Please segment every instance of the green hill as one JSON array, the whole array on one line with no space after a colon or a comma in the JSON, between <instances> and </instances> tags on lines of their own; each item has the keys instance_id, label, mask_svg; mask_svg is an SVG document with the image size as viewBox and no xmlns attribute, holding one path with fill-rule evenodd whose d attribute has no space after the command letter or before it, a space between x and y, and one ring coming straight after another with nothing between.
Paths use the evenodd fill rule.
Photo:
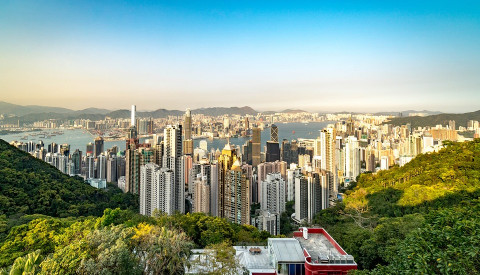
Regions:
<instances>
[{"instance_id":1,"label":"green hill","mask_svg":"<svg viewBox=\"0 0 480 275\"><path fill-rule=\"evenodd\" d=\"M158 212L155 218L138 215L138 198L130 194L125 194L119 189L111 185L105 190L96 189L84 183L83 179L67 176L55 168L0 140L0 274L173 274L183 274L191 248L207 247L222 252L221 266L236 266L231 245L265 245L270 233L258 231L254 226L233 224L224 219L199 213L167 216Z\"/></svg>"},{"instance_id":2,"label":"green hill","mask_svg":"<svg viewBox=\"0 0 480 275\"><path fill-rule=\"evenodd\" d=\"M448 124L450 120L454 120L456 123L456 129L460 126L466 127L469 120L480 120L480 110L478 111L460 114L441 114L433 115L422 117L417 116L407 117L395 117L383 124L391 124L395 126L400 126L405 124L410 123L413 128L429 126L433 127L440 124L444 126Z\"/></svg>"},{"instance_id":3,"label":"green hill","mask_svg":"<svg viewBox=\"0 0 480 275\"><path fill-rule=\"evenodd\" d=\"M358 182L346 190L344 201L333 208L322 211L315 219L315 223L325 227L343 248L354 256L361 270L360 274L479 274L480 267L480 138L471 142L461 143L449 143L440 152L420 155L403 167L396 167L374 174L363 174L358 178Z\"/></svg>"},{"instance_id":4,"label":"green hill","mask_svg":"<svg viewBox=\"0 0 480 275\"><path fill-rule=\"evenodd\" d=\"M8 217L26 214L40 214L57 217L101 215L106 207L137 210L138 205L136 197L130 194L125 194L115 186L110 185L104 190L92 187L84 182L81 178L68 176L62 173L54 167L12 146L0 139L0 215L4 214Z\"/></svg>"}]
</instances>

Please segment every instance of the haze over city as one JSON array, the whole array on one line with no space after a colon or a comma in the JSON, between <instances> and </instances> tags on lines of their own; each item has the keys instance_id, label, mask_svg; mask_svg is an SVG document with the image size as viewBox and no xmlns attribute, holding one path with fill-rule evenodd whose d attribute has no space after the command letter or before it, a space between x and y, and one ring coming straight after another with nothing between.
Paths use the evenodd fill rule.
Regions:
<instances>
[{"instance_id":1,"label":"haze over city","mask_svg":"<svg viewBox=\"0 0 480 275\"><path fill-rule=\"evenodd\" d=\"M395 4L373 1L368 3L286 2L259 3L255 1L244 1L233 4L216 1L135 2L95 1L5 1L0 4L0 100L23 105L32 104L80 109L90 107L122 109L135 102L141 110L194 108L218 106L249 106L260 111L293 108L311 111L399 111L408 109L464 112L478 110L480 79L480 5L474 1L449 2L445 1L426 2L404 1Z\"/></svg>"}]
</instances>

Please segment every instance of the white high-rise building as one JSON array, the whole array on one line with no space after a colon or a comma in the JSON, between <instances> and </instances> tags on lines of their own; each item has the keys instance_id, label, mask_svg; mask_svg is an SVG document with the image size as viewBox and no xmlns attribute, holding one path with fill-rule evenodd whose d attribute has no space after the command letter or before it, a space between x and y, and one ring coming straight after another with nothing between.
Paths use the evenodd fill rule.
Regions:
<instances>
[{"instance_id":1,"label":"white high-rise building","mask_svg":"<svg viewBox=\"0 0 480 275\"><path fill-rule=\"evenodd\" d=\"M285 181L282 177L280 173L269 173L262 184L262 196L263 196L262 200L261 209L263 210L267 210L271 213L275 213L280 214L285 211L285 203L286 205L285 198Z\"/></svg>"},{"instance_id":2,"label":"white high-rise building","mask_svg":"<svg viewBox=\"0 0 480 275\"><path fill-rule=\"evenodd\" d=\"M356 137L350 136L346 139L345 150L344 149L345 154L345 178L350 180L355 181L357 177L360 173L360 166L361 168L360 159L360 154L359 143Z\"/></svg>"},{"instance_id":3,"label":"white high-rise building","mask_svg":"<svg viewBox=\"0 0 480 275\"><path fill-rule=\"evenodd\" d=\"M157 164L149 163L140 167L140 214L150 216L153 214L156 209L163 213L170 214L168 215L174 214L176 210L174 206L175 193L173 193L174 189L174 172L166 168L160 168Z\"/></svg>"},{"instance_id":4,"label":"white high-rise building","mask_svg":"<svg viewBox=\"0 0 480 275\"><path fill-rule=\"evenodd\" d=\"M173 126L169 124L164 130L164 147L162 163L162 167L169 169L173 172L174 182L174 191L173 189L174 197L173 204L175 209L181 213L185 213L185 186L184 179L185 173L183 168L182 153L183 152L182 145L182 125L177 125Z\"/></svg>"},{"instance_id":5,"label":"white high-rise building","mask_svg":"<svg viewBox=\"0 0 480 275\"><path fill-rule=\"evenodd\" d=\"M291 164L290 167L291 168L287 170L287 201L291 201L295 199L295 178L299 176L301 173L301 169L296 167L296 165L295 164Z\"/></svg>"},{"instance_id":6,"label":"white high-rise building","mask_svg":"<svg viewBox=\"0 0 480 275\"><path fill-rule=\"evenodd\" d=\"M332 172L328 175L330 176L329 185L329 189L330 203L331 205L336 198L338 193L337 178L336 174L337 174L335 163L335 144L336 142L335 129L331 127L328 127L320 131L321 149L321 169L327 171Z\"/></svg>"},{"instance_id":7,"label":"white high-rise building","mask_svg":"<svg viewBox=\"0 0 480 275\"><path fill-rule=\"evenodd\" d=\"M131 126L134 127L135 127L136 123L135 112L136 114L136 105L132 105L131 108Z\"/></svg>"}]
</instances>

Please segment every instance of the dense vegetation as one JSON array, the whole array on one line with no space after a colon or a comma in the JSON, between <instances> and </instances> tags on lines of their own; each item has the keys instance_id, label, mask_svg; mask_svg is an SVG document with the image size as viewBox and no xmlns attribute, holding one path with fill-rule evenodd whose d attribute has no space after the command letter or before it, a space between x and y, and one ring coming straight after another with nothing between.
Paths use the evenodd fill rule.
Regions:
<instances>
[{"instance_id":1,"label":"dense vegetation","mask_svg":"<svg viewBox=\"0 0 480 275\"><path fill-rule=\"evenodd\" d=\"M363 274L480 274L480 139L472 142L462 143L446 143L447 147L436 153L420 155L403 167L395 167L387 171L382 171L376 174L362 174L359 178L357 184L352 185L346 192L346 197L343 203L339 203L336 207L322 211L316 218L315 223L322 225L343 247L346 251L354 256Z\"/></svg>"},{"instance_id":2,"label":"dense vegetation","mask_svg":"<svg viewBox=\"0 0 480 275\"><path fill-rule=\"evenodd\" d=\"M17 217L27 214L40 214L57 217L82 216L94 215L101 216L105 208L117 208L138 210L138 199L130 194L125 194L115 186L110 185L104 190L94 188L84 182L81 178L68 176L60 172L54 167L34 158L27 153L17 149L0 139L0 214L10 218Z\"/></svg>"},{"instance_id":3,"label":"dense vegetation","mask_svg":"<svg viewBox=\"0 0 480 275\"><path fill-rule=\"evenodd\" d=\"M130 194L123 194L118 188L111 186L106 190L98 190L86 184L79 178L73 178L63 174L53 167L5 143L0 140L0 267L5 268L0 273L23 274L175 274L183 273L191 248L209 247L221 256L219 266L237 265L229 249L225 250L226 245L265 244L270 234L264 231L259 231L253 226L233 224L224 219L199 213L167 216L157 213L155 217L146 217L138 214L138 199Z\"/></svg>"},{"instance_id":4,"label":"dense vegetation","mask_svg":"<svg viewBox=\"0 0 480 275\"><path fill-rule=\"evenodd\" d=\"M443 114L433 115L422 117L417 116L405 117L396 117L385 123L391 124L395 126L400 126L410 123L413 128L420 127L431 126L433 127L440 124L443 125L448 125L449 120L455 120L457 129L460 126L466 127L469 120L480 120L480 111L471 112L462 114Z\"/></svg>"}]
</instances>

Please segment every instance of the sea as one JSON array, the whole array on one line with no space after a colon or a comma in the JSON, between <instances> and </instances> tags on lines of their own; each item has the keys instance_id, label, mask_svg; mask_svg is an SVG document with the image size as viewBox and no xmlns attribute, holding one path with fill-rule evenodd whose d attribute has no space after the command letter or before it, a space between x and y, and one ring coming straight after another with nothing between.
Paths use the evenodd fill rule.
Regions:
<instances>
[{"instance_id":1,"label":"sea","mask_svg":"<svg viewBox=\"0 0 480 275\"><path fill-rule=\"evenodd\" d=\"M0 135L0 138L8 142L15 141L27 142L32 141L38 143L41 139L46 146L51 143L64 144L66 143L70 145L70 153L78 149L85 152L87 143L94 142L95 137L86 130L78 129L46 129L41 131L51 135L54 132L63 132L63 134L57 134L48 138L44 138L37 135L31 135L40 133L39 131ZM331 121L325 121L323 122L316 122L302 123L298 122L292 123L276 123L278 130L279 142L284 139L291 140L295 140L300 138L313 139L319 137L319 132L329 124L335 123ZM194 148L199 147L200 140L207 140L207 150L216 149L222 150L227 143L227 139L194 139ZM105 141L104 146L105 150L117 146L119 150L124 151L126 145L124 140L118 140L116 141ZM230 144L241 146L251 138L248 137L230 138ZM270 128L265 128L261 134L262 151L266 141L270 140ZM144 142L146 138L141 138L140 143ZM26 135L28 139L23 139Z\"/></svg>"}]
</instances>

